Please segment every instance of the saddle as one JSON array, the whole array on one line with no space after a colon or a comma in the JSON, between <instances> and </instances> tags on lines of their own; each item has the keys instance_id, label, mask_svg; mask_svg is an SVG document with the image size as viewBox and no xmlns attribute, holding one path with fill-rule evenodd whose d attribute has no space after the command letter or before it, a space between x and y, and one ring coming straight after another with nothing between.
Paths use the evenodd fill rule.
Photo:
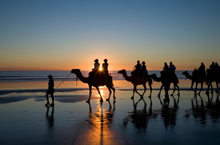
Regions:
<instances>
[{"instance_id":1,"label":"saddle","mask_svg":"<svg viewBox=\"0 0 220 145\"><path fill-rule=\"evenodd\" d=\"M107 84L107 82L111 79L113 78L107 73L105 73L101 71L96 71L98 72L93 71L89 73L89 77L92 78L92 81L99 81L99 83L103 85L106 84Z\"/></svg>"}]
</instances>

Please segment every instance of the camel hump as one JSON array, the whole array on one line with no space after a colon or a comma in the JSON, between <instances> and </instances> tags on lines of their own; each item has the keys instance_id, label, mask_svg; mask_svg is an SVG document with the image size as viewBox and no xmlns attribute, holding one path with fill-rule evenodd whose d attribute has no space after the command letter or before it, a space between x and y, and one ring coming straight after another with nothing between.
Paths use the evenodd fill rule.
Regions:
<instances>
[{"instance_id":1,"label":"camel hump","mask_svg":"<svg viewBox=\"0 0 220 145\"><path fill-rule=\"evenodd\" d=\"M106 74L102 72L91 72L89 75L90 79L91 77L92 82L100 85L109 85L113 86L113 81L111 80L113 80L112 76L111 76L108 74Z\"/></svg>"}]
</instances>

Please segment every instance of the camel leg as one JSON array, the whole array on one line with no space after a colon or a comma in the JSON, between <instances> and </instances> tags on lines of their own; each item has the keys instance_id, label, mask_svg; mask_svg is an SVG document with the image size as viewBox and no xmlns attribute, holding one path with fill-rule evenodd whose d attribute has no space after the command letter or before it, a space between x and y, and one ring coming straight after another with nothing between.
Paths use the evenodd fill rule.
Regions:
<instances>
[{"instance_id":1,"label":"camel leg","mask_svg":"<svg viewBox=\"0 0 220 145\"><path fill-rule=\"evenodd\" d=\"M163 83L159 91L158 96L160 98L161 91L163 88L163 86L164 88Z\"/></svg>"},{"instance_id":2,"label":"camel leg","mask_svg":"<svg viewBox=\"0 0 220 145\"><path fill-rule=\"evenodd\" d=\"M178 93L179 94L177 94L179 98L180 94L180 93L178 84L176 84L177 89Z\"/></svg>"},{"instance_id":3,"label":"camel leg","mask_svg":"<svg viewBox=\"0 0 220 145\"><path fill-rule=\"evenodd\" d=\"M177 102L174 96L172 96L174 104L175 107L177 104Z\"/></svg>"},{"instance_id":4,"label":"camel leg","mask_svg":"<svg viewBox=\"0 0 220 145\"><path fill-rule=\"evenodd\" d=\"M192 81L191 84L191 90L193 90L194 81Z\"/></svg>"},{"instance_id":5,"label":"camel leg","mask_svg":"<svg viewBox=\"0 0 220 145\"><path fill-rule=\"evenodd\" d=\"M197 91L198 83L196 83L196 85L195 90L194 90L196 95L197 95Z\"/></svg>"},{"instance_id":6,"label":"camel leg","mask_svg":"<svg viewBox=\"0 0 220 145\"><path fill-rule=\"evenodd\" d=\"M201 88L199 92L199 96L203 88L203 83L201 83Z\"/></svg>"},{"instance_id":7,"label":"camel leg","mask_svg":"<svg viewBox=\"0 0 220 145\"><path fill-rule=\"evenodd\" d=\"M159 100L162 106L164 106L164 105L160 97L159 96Z\"/></svg>"},{"instance_id":8,"label":"camel leg","mask_svg":"<svg viewBox=\"0 0 220 145\"><path fill-rule=\"evenodd\" d=\"M108 101L109 101L110 97L112 93L112 92L110 87L107 87L109 91L109 97L105 100Z\"/></svg>"},{"instance_id":9,"label":"camel leg","mask_svg":"<svg viewBox=\"0 0 220 145\"><path fill-rule=\"evenodd\" d=\"M103 101L99 88L100 87L96 87L97 90L100 96L100 102L104 102Z\"/></svg>"},{"instance_id":10,"label":"camel leg","mask_svg":"<svg viewBox=\"0 0 220 145\"><path fill-rule=\"evenodd\" d=\"M165 96L164 103L167 108L169 105L170 100L169 97L169 93L168 92L170 88L169 87L170 86L165 87Z\"/></svg>"},{"instance_id":11,"label":"camel leg","mask_svg":"<svg viewBox=\"0 0 220 145\"><path fill-rule=\"evenodd\" d=\"M136 111L136 102L135 104L134 99L132 99L134 111Z\"/></svg>"},{"instance_id":12,"label":"camel leg","mask_svg":"<svg viewBox=\"0 0 220 145\"><path fill-rule=\"evenodd\" d=\"M216 82L216 92L218 95L219 92L219 88L217 80Z\"/></svg>"},{"instance_id":13,"label":"camel leg","mask_svg":"<svg viewBox=\"0 0 220 145\"><path fill-rule=\"evenodd\" d=\"M174 88L172 93L171 96L173 96L176 90L176 84L174 83L173 82Z\"/></svg>"},{"instance_id":14,"label":"camel leg","mask_svg":"<svg viewBox=\"0 0 220 145\"><path fill-rule=\"evenodd\" d=\"M136 89L136 93L141 97L142 95L137 91L137 87Z\"/></svg>"},{"instance_id":15,"label":"camel leg","mask_svg":"<svg viewBox=\"0 0 220 145\"><path fill-rule=\"evenodd\" d=\"M115 89L112 85L110 88L111 88L113 92L113 96L114 100L116 99L115 94Z\"/></svg>"},{"instance_id":16,"label":"camel leg","mask_svg":"<svg viewBox=\"0 0 220 145\"><path fill-rule=\"evenodd\" d=\"M111 111L112 107L111 103L108 99L109 107L109 109L107 110Z\"/></svg>"},{"instance_id":17,"label":"camel leg","mask_svg":"<svg viewBox=\"0 0 220 145\"><path fill-rule=\"evenodd\" d=\"M143 85L144 89L144 91L142 95L141 94L141 98L143 98L146 91L147 90L145 82Z\"/></svg>"},{"instance_id":18,"label":"camel leg","mask_svg":"<svg viewBox=\"0 0 220 145\"><path fill-rule=\"evenodd\" d=\"M206 91L206 95L209 96L209 91L211 84L210 83L206 84L208 85L208 87Z\"/></svg>"},{"instance_id":19,"label":"camel leg","mask_svg":"<svg viewBox=\"0 0 220 145\"><path fill-rule=\"evenodd\" d=\"M213 96L213 91L214 93L212 83L210 85L211 89L211 93Z\"/></svg>"},{"instance_id":20,"label":"camel leg","mask_svg":"<svg viewBox=\"0 0 220 145\"><path fill-rule=\"evenodd\" d=\"M93 86L89 85L89 99L85 102L89 103L91 98L92 92L92 87Z\"/></svg>"},{"instance_id":21,"label":"camel leg","mask_svg":"<svg viewBox=\"0 0 220 145\"><path fill-rule=\"evenodd\" d=\"M146 103L144 99L143 98L144 106L144 110L146 110L147 103Z\"/></svg>"},{"instance_id":22,"label":"camel leg","mask_svg":"<svg viewBox=\"0 0 220 145\"><path fill-rule=\"evenodd\" d=\"M152 85L151 87L152 83L148 82L150 90L150 93L149 98L151 98L152 92Z\"/></svg>"},{"instance_id":23,"label":"camel leg","mask_svg":"<svg viewBox=\"0 0 220 145\"><path fill-rule=\"evenodd\" d=\"M134 85L133 91L133 95L132 95L131 99L134 99L134 94L136 90L136 86Z\"/></svg>"},{"instance_id":24,"label":"camel leg","mask_svg":"<svg viewBox=\"0 0 220 145\"><path fill-rule=\"evenodd\" d=\"M140 101L144 99L142 98L141 98L135 103L136 107Z\"/></svg>"}]
</instances>

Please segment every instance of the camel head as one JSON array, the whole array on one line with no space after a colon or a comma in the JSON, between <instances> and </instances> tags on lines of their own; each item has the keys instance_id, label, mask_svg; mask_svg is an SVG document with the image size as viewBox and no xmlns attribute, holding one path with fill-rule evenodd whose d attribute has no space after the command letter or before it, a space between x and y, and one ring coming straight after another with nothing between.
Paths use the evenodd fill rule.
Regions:
<instances>
[{"instance_id":1,"label":"camel head","mask_svg":"<svg viewBox=\"0 0 220 145\"><path fill-rule=\"evenodd\" d=\"M120 74L125 74L127 72L125 71L127 70L123 69L117 72Z\"/></svg>"},{"instance_id":2,"label":"camel head","mask_svg":"<svg viewBox=\"0 0 220 145\"><path fill-rule=\"evenodd\" d=\"M158 82L160 81L156 74L151 74L153 75L150 75L152 79Z\"/></svg>"},{"instance_id":3,"label":"camel head","mask_svg":"<svg viewBox=\"0 0 220 145\"><path fill-rule=\"evenodd\" d=\"M192 80L193 78L191 77L195 74L193 70L193 72L191 76L188 71L184 71L182 74L187 78Z\"/></svg>"},{"instance_id":4,"label":"camel head","mask_svg":"<svg viewBox=\"0 0 220 145\"><path fill-rule=\"evenodd\" d=\"M71 72L72 73L76 74L80 72L80 69L72 69Z\"/></svg>"}]
</instances>

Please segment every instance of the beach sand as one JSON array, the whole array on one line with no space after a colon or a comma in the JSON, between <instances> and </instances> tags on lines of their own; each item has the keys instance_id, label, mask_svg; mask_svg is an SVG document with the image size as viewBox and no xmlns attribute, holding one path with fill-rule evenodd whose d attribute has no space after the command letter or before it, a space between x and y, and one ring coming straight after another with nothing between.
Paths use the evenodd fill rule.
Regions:
<instances>
[{"instance_id":1,"label":"beach sand","mask_svg":"<svg viewBox=\"0 0 220 145\"><path fill-rule=\"evenodd\" d=\"M110 102L106 101L100 103L97 91L93 90L92 100L89 104L85 102L88 98L88 89L86 85L79 82L77 86L71 82L67 82L55 92L55 107L45 107L45 89L42 84L31 86L21 88L15 87L5 90L1 89L0 102L0 144L5 145L9 145L20 144L24 145L29 144L40 144L42 145L51 144L55 145L72 144L80 145L89 144L95 145L100 144L127 144L136 144L140 145L145 144L165 144L169 145L176 144L180 145L191 144L198 144L202 145L209 144L219 144L220 124L220 108L216 93L213 96L212 101L208 101L208 97L206 96L204 90L201 94L201 99L198 95L195 99L194 93L188 89L183 89L180 93L179 104L174 103L178 101L178 96L174 94L174 100L170 95L170 102L169 107L163 107L160 102L157 96L160 84L154 83L153 88L152 101L152 105L149 97L149 89L144 96L144 101L136 94L133 102L130 98L132 95L132 85L123 80L114 81L116 89L116 102L114 103L112 97ZM190 84L189 80L181 80L181 88L189 88ZM104 98L108 98L108 92L104 86L100 91ZM161 97L163 103L164 92L162 92Z\"/></svg>"}]
</instances>

